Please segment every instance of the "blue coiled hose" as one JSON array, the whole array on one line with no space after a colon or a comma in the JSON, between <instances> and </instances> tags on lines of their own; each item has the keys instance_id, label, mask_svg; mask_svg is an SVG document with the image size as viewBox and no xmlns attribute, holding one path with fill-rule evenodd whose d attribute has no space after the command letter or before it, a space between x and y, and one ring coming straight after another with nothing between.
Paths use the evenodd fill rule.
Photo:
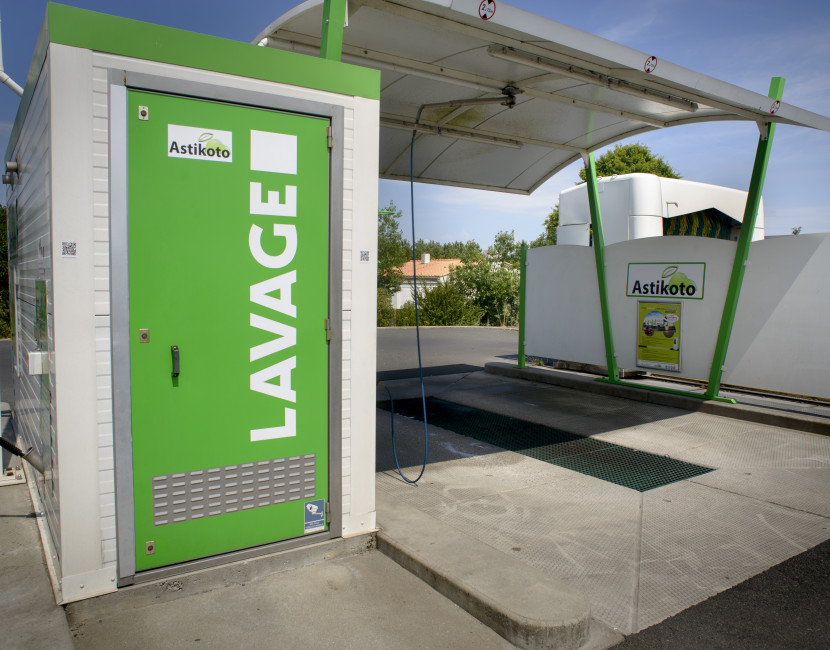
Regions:
<instances>
[{"instance_id":1,"label":"blue coiled hose","mask_svg":"<svg viewBox=\"0 0 830 650\"><path fill-rule=\"evenodd\" d=\"M394 403L391 392L388 387L384 385L390 400L390 412L392 443L394 458L398 473L405 482L415 485L422 477L426 468L428 453L428 435L424 383L421 352L419 322L418 293L417 288L415 222L414 195L414 143L416 132L413 131L410 146L410 202L412 237L413 283L413 290L415 313L416 339L421 397L422 401L424 432L424 456L421 470L417 478L413 480L406 477L401 469L396 450L394 422Z\"/></svg>"}]
</instances>

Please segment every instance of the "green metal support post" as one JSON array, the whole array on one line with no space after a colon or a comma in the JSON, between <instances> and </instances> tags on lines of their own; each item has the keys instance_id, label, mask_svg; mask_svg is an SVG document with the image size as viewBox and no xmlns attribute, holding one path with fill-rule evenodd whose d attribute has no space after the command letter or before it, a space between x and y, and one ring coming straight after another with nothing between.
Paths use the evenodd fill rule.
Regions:
<instances>
[{"instance_id":1,"label":"green metal support post","mask_svg":"<svg viewBox=\"0 0 830 650\"><path fill-rule=\"evenodd\" d=\"M518 336L519 340L518 347L518 368L525 368L526 364L525 353L525 322L526 300L526 289L527 273L526 269L527 263L527 244L522 244L520 251L520 276L519 299L519 331Z\"/></svg>"},{"instance_id":2,"label":"green metal support post","mask_svg":"<svg viewBox=\"0 0 830 650\"><path fill-rule=\"evenodd\" d=\"M612 330L611 326L607 287L607 278L604 252L604 241L597 184L596 169L593 153L587 155L586 166L587 187L593 235L593 245L596 263L598 288L599 292L608 376L608 381L614 383L619 382L619 372L617 364Z\"/></svg>"},{"instance_id":3,"label":"green metal support post","mask_svg":"<svg viewBox=\"0 0 830 650\"><path fill-rule=\"evenodd\" d=\"M708 399L716 398L719 392L727 353L749 255L750 246L755 227L759 207L775 129L775 122L762 124L762 132L759 140L734 260L731 275L710 372L706 395ZM785 79L781 77L772 77L769 94L772 99L780 101L783 95Z\"/></svg>"},{"instance_id":4,"label":"green metal support post","mask_svg":"<svg viewBox=\"0 0 830 650\"><path fill-rule=\"evenodd\" d=\"M346 0L324 0L323 19L321 36L320 53L321 58L337 61L341 60L343 38L343 34L345 26L346 8Z\"/></svg>"}]
</instances>

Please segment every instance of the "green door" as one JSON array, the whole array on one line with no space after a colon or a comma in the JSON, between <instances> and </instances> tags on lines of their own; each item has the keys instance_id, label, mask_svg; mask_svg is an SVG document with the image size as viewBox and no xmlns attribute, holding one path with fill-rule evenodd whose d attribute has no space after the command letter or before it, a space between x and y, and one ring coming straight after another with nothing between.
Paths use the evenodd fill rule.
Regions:
<instances>
[{"instance_id":1,"label":"green door","mask_svg":"<svg viewBox=\"0 0 830 650\"><path fill-rule=\"evenodd\" d=\"M128 160L130 359L136 559L137 571L320 532L329 527L324 511L328 496L328 348L325 323L328 316L329 185L328 120L243 106L134 91L128 91Z\"/></svg>"}]
</instances>

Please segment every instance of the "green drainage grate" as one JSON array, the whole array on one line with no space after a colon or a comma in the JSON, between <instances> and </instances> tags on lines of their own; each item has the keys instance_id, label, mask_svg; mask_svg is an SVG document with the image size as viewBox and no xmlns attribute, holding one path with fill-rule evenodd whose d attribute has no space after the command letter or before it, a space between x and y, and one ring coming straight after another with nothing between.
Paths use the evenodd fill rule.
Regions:
<instances>
[{"instance_id":1,"label":"green drainage grate","mask_svg":"<svg viewBox=\"0 0 830 650\"><path fill-rule=\"evenodd\" d=\"M427 420L430 424L515 452L622 486L642 492L714 471L709 468L577 435L553 428L433 398L427 398ZM420 398L395 400L395 413L420 420L424 419ZM389 401L378 403L382 409L389 410Z\"/></svg>"}]
</instances>

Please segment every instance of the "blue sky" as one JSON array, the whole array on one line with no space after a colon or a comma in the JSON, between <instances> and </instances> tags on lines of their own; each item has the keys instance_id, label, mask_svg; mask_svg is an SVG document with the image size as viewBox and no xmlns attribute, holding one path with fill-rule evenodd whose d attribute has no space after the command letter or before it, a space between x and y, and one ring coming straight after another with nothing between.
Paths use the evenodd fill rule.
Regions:
<instances>
[{"instance_id":1,"label":"blue sky","mask_svg":"<svg viewBox=\"0 0 830 650\"><path fill-rule=\"evenodd\" d=\"M787 80L783 100L815 112L830 116L830 3L825 0L699 0L690 3L679 0L593 0L589 3L548 0L514 0L510 4L612 40L703 73L766 94L771 76L784 76ZM531 240L541 233L544 217L557 202L559 192L577 182L577 163L552 178L530 197L415 184L416 236L443 242L473 239L487 247L499 230L515 230L517 238ZM767 234L788 234L793 227L801 226L804 232L830 232L830 133L779 125L775 138L764 194ZM758 136L754 123L722 123L679 127L642 135L635 138L663 157L686 179L747 189ZM296 0L180 0L128 2L109 0L67 0L64 4L248 42L277 17L300 3ZM5 71L22 86L25 80L46 6L45 0L0 0ZM409 185L401 182L380 181L379 206L385 206L391 199L405 211L405 232L409 231ZM4 152L19 100L10 90L0 86L0 146Z\"/></svg>"}]
</instances>

